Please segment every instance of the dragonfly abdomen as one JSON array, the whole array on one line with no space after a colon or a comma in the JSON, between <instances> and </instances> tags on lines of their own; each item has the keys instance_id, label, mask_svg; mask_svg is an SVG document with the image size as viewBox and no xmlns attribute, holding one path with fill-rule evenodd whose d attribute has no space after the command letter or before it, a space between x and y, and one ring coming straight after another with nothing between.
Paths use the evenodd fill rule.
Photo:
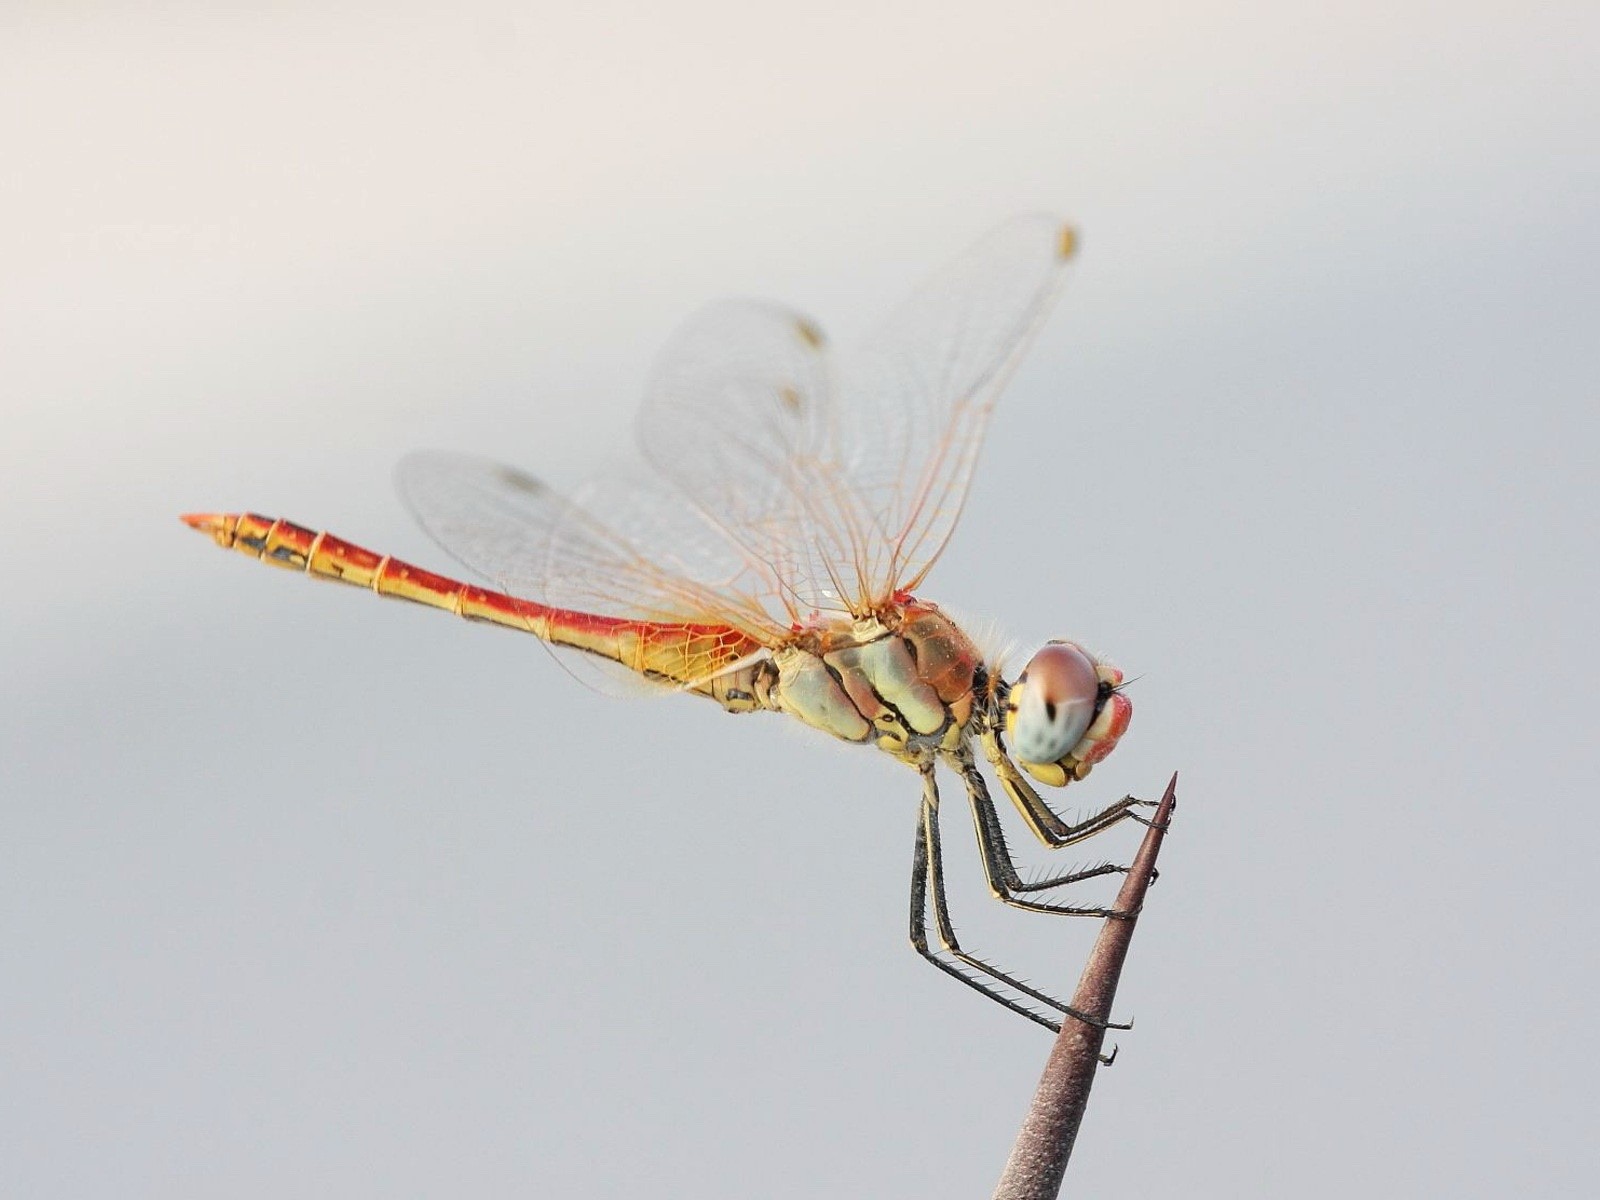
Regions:
<instances>
[{"instance_id":1,"label":"dragonfly abdomen","mask_svg":"<svg viewBox=\"0 0 1600 1200\"><path fill-rule=\"evenodd\" d=\"M728 671L762 649L755 640L726 625L658 622L577 612L548 606L446 577L297 524L252 513L231 514L188 514L182 520L220 544L274 565L347 584L535 635L543 640L591 653L618 663L646 677L706 694L734 712L763 707L750 671Z\"/></svg>"},{"instance_id":2,"label":"dragonfly abdomen","mask_svg":"<svg viewBox=\"0 0 1600 1200\"><path fill-rule=\"evenodd\" d=\"M190 526L213 537L218 544L275 565L449 611L472 620L482 620L547 637L538 605L433 573L387 555L381 555L324 532L253 513L232 514L188 514L183 519Z\"/></svg>"}]
</instances>

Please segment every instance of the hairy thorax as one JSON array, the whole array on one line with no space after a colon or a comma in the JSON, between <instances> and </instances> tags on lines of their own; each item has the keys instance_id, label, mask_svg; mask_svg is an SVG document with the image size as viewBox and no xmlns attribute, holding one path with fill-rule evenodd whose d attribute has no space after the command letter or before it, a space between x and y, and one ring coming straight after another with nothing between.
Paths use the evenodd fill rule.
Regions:
<instances>
[{"instance_id":1,"label":"hairy thorax","mask_svg":"<svg viewBox=\"0 0 1600 1200\"><path fill-rule=\"evenodd\" d=\"M908 597L870 618L823 623L799 632L794 641L773 652L777 678L770 691L768 705L842 739L875 745L898 756L920 758L937 749L954 749L961 743L988 684L981 656L969 639L936 606Z\"/></svg>"}]
</instances>

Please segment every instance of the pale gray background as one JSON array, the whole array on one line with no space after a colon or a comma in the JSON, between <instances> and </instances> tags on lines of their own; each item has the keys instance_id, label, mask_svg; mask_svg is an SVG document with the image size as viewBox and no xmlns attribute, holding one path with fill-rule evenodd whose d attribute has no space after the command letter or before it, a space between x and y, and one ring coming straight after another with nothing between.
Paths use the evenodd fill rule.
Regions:
<instances>
[{"instance_id":1,"label":"pale gray background","mask_svg":"<svg viewBox=\"0 0 1600 1200\"><path fill-rule=\"evenodd\" d=\"M966 521L926 593L1027 647L1052 634L1080 637L1143 676L1126 745L1071 799L1091 804L1183 774L1183 808L1120 997L1139 1024L1099 1085L1072 1173L1075 1196L1582 1196L1596 1189L1595 445L1600 11L1594 4L1026 5L353 6L7 5L0 11L0 906L0 1191L9 1196L983 1196L993 1185L1049 1039L935 974L903 945L915 781L884 757L687 700L624 703L579 688L529 641L270 571L207 546L174 520L188 509L256 507L444 567L389 492L392 460L416 445L498 453L570 486L623 443L651 356L681 318L712 296L758 292L801 304L849 339L929 269L1011 212L1054 208L1081 224L1085 247L1065 301L997 414ZM1001 912L980 895L963 822L950 821L966 932L1043 983L1069 987L1093 928Z\"/></svg>"}]
</instances>

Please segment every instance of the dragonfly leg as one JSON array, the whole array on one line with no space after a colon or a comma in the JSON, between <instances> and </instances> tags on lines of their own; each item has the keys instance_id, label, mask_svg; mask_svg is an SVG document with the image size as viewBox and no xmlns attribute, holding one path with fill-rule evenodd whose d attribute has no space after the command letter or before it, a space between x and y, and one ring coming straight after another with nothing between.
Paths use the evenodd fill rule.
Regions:
<instances>
[{"instance_id":1,"label":"dragonfly leg","mask_svg":"<svg viewBox=\"0 0 1600 1200\"><path fill-rule=\"evenodd\" d=\"M1051 1030L1059 1032L1060 1022L1028 1006L1018 995L1041 1006L1100 1028L1127 1028L1094 1018L1036 989L962 949L949 916L944 883L938 816L939 799L932 762L922 766L923 792L914 851L910 913L910 937L915 950L936 967L1020 1015ZM937 951L928 942L928 897L932 897L933 921L940 947Z\"/></svg>"},{"instance_id":2,"label":"dragonfly leg","mask_svg":"<svg viewBox=\"0 0 1600 1200\"><path fill-rule=\"evenodd\" d=\"M1133 811L1139 807L1155 807L1154 802L1126 796L1077 823L1068 823L1055 813L1028 781L1008 755L998 729L989 729L981 736L985 754L1002 786L1035 836L1049 848L1058 848L1085 840L1125 820L1149 824Z\"/></svg>"},{"instance_id":3,"label":"dragonfly leg","mask_svg":"<svg viewBox=\"0 0 1600 1200\"><path fill-rule=\"evenodd\" d=\"M1126 873L1127 867L1106 863L1033 881L1023 881L1011 857L1003 829L985 780L969 754L958 753L950 756L966 785L984 870L990 891L1004 903L1023 910L1061 915L1082 915L1098 917L1120 917L1130 915L1121 911L1100 906L1076 906L1023 898L1026 893L1039 892L1107 875Z\"/></svg>"}]
</instances>

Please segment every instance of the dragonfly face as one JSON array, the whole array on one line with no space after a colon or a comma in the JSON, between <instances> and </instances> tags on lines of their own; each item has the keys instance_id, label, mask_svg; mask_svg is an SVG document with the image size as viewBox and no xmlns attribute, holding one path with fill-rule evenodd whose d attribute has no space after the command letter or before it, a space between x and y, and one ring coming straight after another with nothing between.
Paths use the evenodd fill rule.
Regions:
<instances>
[{"instance_id":1,"label":"dragonfly face","mask_svg":"<svg viewBox=\"0 0 1600 1200\"><path fill-rule=\"evenodd\" d=\"M1057 787L1088 775L1094 764L1109 756L1131 720L1131 702L1119 690L1123 677L1120 670L1098 660L1075 642L1054 641L1036 653L1009 689L1005 722L1019 766L1041 782Z\"/></svg>"},{"instance_id":2,"label":"dragonfly face","mask_svg":"<svg viewBox=\"0 0 1600 1200\"><path fill-rule=\"evenodd\" d=\"M970 803L989 889L1006 904L1029 911L1106 916L1109 910L1041 898L1055 889L1123 869L1105 865L1024 882L1011 860L975 745L1032 833L1051 849L1078 843L1134 815L1131 796L1073 824L1053 812L1024 776L1056 786L1081 778L1118 743L1131 714L1118 671L1072 642L1051 643L1010 686L947 615L916 596L955 530L994 402L1055 298L1076 239L1050 217L1023 217L1001 226L927 282L857 350L837 355L810 319L767 302L713 304L685 325L659 358L635 430L642 462L599 478L574 500L514 469L467 456L424 452L403 461L397 478L404 500L428 535L485 583L463 583L284 520L247 513L195 513L183 519L221 544L276 565L532 634L581 674L595 664L673 691L710 697L731 712L781 711L838 738L882 749L918 771L923 789L913 859L911 940L920 953L970 986L1053 1030L1069 1007L959 947L948 915L942 878L936 771L954 771Z\"/></svg>"}]
</instances>

